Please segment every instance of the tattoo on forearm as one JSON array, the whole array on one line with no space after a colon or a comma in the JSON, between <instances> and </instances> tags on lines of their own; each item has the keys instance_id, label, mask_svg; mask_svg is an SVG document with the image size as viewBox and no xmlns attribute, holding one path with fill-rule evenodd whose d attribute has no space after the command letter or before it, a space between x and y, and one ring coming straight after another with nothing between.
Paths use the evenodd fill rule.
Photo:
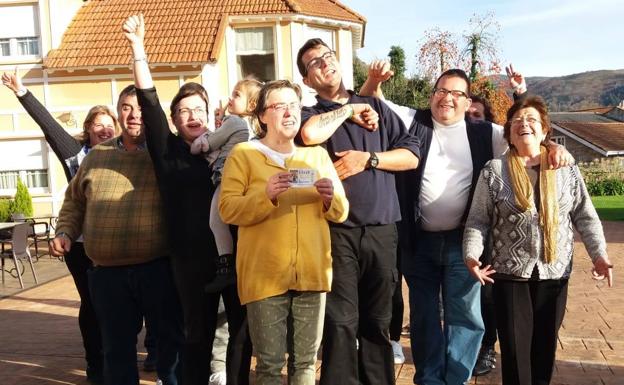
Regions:
<instances>
[{"instance_id":1,"label":"tattoo on forearm","mask_svg":"<svg viewBox=\"0 0 624 385\"><path fill-rule=\"evenodd\" d=\"M319 127L326 127L332 122L338 119L343 119L343 121L345 117L348 117L349 111L344 108L339 108L339 109L332 111L328 114L324 114L320 116L317 125Z\"/></svg>"}]
</instances>

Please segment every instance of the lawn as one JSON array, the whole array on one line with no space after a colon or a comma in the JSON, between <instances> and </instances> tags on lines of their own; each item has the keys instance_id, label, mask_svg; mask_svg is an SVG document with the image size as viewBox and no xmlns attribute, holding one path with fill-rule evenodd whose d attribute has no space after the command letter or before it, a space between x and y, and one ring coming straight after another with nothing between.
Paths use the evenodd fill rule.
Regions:
<instances>
[{"instance_id":1,"label":"lawn","mask_svg":"<svg viewBox=\"0 0 624 385\"><path fill-rule=\"evenodd\" d=\"M624 195L619 195L617 196L597 196L591 197L593 203L601 219L601 220L614 221L624 221Z\"/></svg>"}]
</instances>

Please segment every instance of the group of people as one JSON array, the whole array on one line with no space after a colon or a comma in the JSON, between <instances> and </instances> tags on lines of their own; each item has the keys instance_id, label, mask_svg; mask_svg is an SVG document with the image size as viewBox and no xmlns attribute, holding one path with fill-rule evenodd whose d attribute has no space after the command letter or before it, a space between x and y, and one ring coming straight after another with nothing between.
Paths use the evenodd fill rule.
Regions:
<instances>
[{"instance_id":1,"label":"group of people","mask_svg":"<svg viewBox=\"0 0 624 385\"><path fill-rule=\"evenodd\" d=\"M87 266L81 293L83 304L90 303L99 326L101 346L86 348L88 368L97 364L106 385L138 384L136 338L145 318L157 341L157 373L161 384L207 384L211 379L210 363L220 298L226 306L229 336L226 358L226 384L249 384L252 344L256 355L256 384L282 384L281 369L287 365L289 384L314 384L317 352L322 349L321 385L394 384L394 361L390 333L394 295L400 283L398 261L409 288L410 332L416 384L463 384L470 378L480 350L484 329L480 301L482 285L492 283L504 384L548 384L552 375L558 330L563 318L572 259L572 227L580 232L594 264L594 278L613 278L602 229L579 172L565 149L549 141L551 131L546 107L540 97L522 96L509 111L504 128L487 121L466 119L471 106L470 80L462 70L446 70L436 81L428 110L415 110L383 100L380 84L391 76L387 63L374 63L359 95L345 88L336 53L320 39L309 39L299 50L295 62L305 85L317 91L317 103L309 108L301 105L301 88L287 80L238 82L228 105L229 115L214 133L207 131L209 99L202 85L186 82L172 100L169 115L178 133L172 133L154 87L144 47L145 22L141 14L126 19L122 29L133 55L134 84L121 92L117 106L121 134L117 137L114 113L96 109L85 124L86 143L63 144L46 138L65 165L69 183L51 248L54 253L67 256L80 251ZM19 100L30 94L17 87Z\"/></svg>"}]
</instances>

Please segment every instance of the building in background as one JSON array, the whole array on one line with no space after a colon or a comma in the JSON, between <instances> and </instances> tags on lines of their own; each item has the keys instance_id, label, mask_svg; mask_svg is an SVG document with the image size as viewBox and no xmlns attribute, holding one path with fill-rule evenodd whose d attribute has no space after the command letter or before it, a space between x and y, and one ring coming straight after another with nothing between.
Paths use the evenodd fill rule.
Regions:
<instances>
[{"instance_id":1,"label":"building in background","mask_svg":"<svg viewBox=\"0 0 624 385\"><path fill-rule=\"evenodd\" d=\"M354 51L363 45L366 20L363 16L333 0L87 0L0 1L0 71L12 71L16 68L24 83L70 133L78 134L87 111L93 105L102 104L114 107L119 91L132 82L130 50L122 35L121 26L127 16L143 12L148 26L146 45L148 59L163 107L168 111L169 102L180 86L189 80L201 83L208 90L212 111L221 99L226 99L235 83L241 78L252 75L262 80L286 78L303 85L295 63L298 48L309 38L320 37L336 51L340 61L346 87L352 88L352 64ZM18 177L28 185L38 215L54 214L60 209L66 184L61 166L45 141L40 130L24 111L10 90L3 87L0 91L0 196L13 196ZM304 104L314 104L313 90L304 87Z\"/></svg>"}]
</instances>

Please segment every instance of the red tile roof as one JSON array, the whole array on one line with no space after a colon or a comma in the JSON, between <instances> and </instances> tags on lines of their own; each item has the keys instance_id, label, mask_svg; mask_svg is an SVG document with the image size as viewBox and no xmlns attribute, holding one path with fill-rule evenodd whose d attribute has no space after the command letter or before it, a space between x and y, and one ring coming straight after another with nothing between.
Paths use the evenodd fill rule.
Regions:
<instances>
[{"instance_id":1,"label":"red tile roof","mask_svg":"<svg viewBox=\"0 0 624 385\"><path fill-rule=\"evenodd\" d=\"M598 123L576 122L557 121L553 123L586 141L600 148L605 151L624 151L624 123L620 122L616 123Z\"/></svg>"},{"instance_id":2,"label":"red tile roof","mask_svg":"<svg viewBox=\"0 0 624 385\"><path fill-rule=\"evenodd\" d=\"M58 48L50 51L44 61L44 67L50 69L71 69L89 67L116 67L128 65L130 60L130 50L122 34L121 27L124 20L130 15L141 12L145 15L147 28L146 37L146 49L151 63L205 63L216 60L222 43L228 16L249 15L278 15L285 14L314 16L362 24L366 24L366 18L334 0L90 0L83 5L74 17L64 34L61 44Z\"/></svg>"}]
</instances>

